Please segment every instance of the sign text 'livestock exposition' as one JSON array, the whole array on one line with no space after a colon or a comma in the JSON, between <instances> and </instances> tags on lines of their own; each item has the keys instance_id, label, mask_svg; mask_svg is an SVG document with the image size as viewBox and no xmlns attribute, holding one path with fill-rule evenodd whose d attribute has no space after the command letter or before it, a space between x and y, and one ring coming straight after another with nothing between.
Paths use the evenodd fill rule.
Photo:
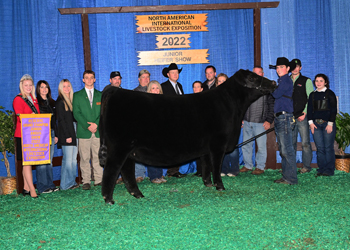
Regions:
<instances>
[{"instance_id":1,"label":"sign text 'livestock exposition'","mask_svg":"<svg viewBox=\"0 0 350 250\"><path fill-rule=\"evenodd\" d=\"M136 15L137 24L137 33L147 33L170 32L179 32L200 31L208 31L208 29L205 25L207 24L206 20L207 18L207 14L178 14L176 15Z\"/></svg>"}]
</instances>

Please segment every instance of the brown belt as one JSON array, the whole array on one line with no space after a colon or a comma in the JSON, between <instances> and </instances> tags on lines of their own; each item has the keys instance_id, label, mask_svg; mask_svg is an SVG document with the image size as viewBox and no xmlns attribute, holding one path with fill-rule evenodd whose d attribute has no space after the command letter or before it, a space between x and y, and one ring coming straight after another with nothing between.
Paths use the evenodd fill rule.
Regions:
<instances>
[{"instance_id":1,"label":"brown belt","mask_svg":"<svg viewBox=\"0 0 350 250\"><path fill-rule=\"evenodd\" d=\"M326 122L328 122L322 119L315 119L315 122L318 124L322 124Z\"/></svg>"}]
</instances>

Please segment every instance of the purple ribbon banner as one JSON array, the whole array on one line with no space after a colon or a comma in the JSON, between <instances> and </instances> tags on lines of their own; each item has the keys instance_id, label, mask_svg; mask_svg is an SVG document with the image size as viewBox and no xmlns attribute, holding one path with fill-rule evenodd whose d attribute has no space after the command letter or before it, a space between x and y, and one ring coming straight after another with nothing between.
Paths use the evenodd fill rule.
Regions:
<instances>
[{"instance_id":1,"label":"purple ribbon banner","mask_svg":"<svg viewBox=\"0 0 350 250\"><path fill-rule=\"evenodd\" d=\"M51 124L50 122L51 118L51 114L20 114L21 123L22 139L22 153L23 165L34 165L49 164L51 160L50 157L51 131Z\"/></svg>"}]
</instances>

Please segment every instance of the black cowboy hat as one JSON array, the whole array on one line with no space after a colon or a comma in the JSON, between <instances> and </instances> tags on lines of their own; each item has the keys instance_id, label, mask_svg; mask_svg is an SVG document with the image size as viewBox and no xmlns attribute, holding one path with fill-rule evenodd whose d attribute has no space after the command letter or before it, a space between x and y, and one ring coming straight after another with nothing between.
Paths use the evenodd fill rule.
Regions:
<instances>
[{"instance_id":1,"label":"black cowboy hat","mask_svg":"<svg viewBox=\"0 0 350 250\"><path fill-rule=\"evenodd\" d=\"M168 66L170 67L165 67L162 71L163 77L164 75L167 79L168 78L167 73L171 70L176 70L174 69L178 70L179 73L181 73L182 69L183 68L179 69L178 68L178 67L176 63L172 63Z\"/></svg>"},{"instance_id":2,"label":"black cowboy hat","mask_svg":"<svg viewBox=\"0 0 350 250\"><path fill-rule=\"evenodd\" d=\"M289 73L290 72L294 70L296 66L295 64L291 64L287 58L285 57L278 57L276 61L276 65L269 65L269 68L272 69L276 69L277 66L282 65L286 65L286 67L290 67Z\"/></svg>"}]
</instances>

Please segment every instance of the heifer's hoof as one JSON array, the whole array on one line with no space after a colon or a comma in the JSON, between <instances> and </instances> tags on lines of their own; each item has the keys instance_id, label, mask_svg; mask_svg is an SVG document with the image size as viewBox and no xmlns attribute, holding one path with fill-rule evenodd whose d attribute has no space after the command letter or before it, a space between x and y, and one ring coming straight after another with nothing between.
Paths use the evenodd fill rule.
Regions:
<instances>
[{"instance_id":1,"label":"heifer's hoof","mask_svg":"<svg viewBox=\"0 0 350 250\"><path fill-rule=\"evenodd\" d=\"M132 195L136 198L143 198L144 196L141 192L139 193L131 193L131 195Z\"/></svg>"},{"instance_id":2,"label":"heifer's hoof","mask_svg":"<svg viewBox=\"0 0 350 250\"><path fill-rule=\"evenodd\" d=\"M113 199L109 200L105 199L105 203L109 205L114 205L115 203L115 201Z\"/></svg>"},{"instance_id":3,"label":"heifer's hoof","mask_svg":"<svg viewBox=\"0 0 350 250\"><path fill-rule=\"evenodd\" d=\"M222 191L226 189L222 186L216 186L216 190L218 191Z\"/></svg>"}]
</instances>

